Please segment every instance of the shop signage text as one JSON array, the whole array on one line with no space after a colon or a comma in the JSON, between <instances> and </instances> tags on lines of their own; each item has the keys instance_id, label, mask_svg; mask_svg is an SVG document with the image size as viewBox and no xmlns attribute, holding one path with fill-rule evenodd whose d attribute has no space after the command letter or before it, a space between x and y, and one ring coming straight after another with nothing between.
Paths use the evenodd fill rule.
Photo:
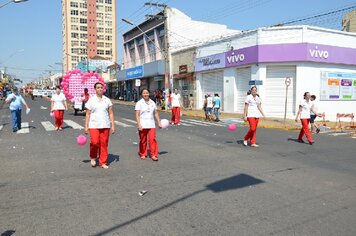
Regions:
<instances>
[{"instance_id":1,"label":"shop signage text","mask_svg":"<svg viewBox=\"0 0 356 236\"><path fill-rule=\"evenodd\" d=\"M319 50L317 46L315 46L315 49L309 49L310 56L316 58L322 58L327 59L329 56L329 52L326 50Z\"/></svg>"},{"instance_id":2,"label":"shop signage text","mask_svg":"<svg viewBox=\"0 0 356 236\"><path fill-rule=\"evenodd\" d=\"M127 69L126 72L126 79L129 79L140 78L144 76L144 70L142 65L140 66L139 66Z\"/></svg>"}]
</instances>

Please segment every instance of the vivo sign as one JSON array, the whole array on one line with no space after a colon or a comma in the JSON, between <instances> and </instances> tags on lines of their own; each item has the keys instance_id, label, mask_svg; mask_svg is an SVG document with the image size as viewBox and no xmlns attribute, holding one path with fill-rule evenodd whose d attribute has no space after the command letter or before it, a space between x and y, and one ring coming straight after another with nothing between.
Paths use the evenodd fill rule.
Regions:
<instances>
[{"instance_id":1,"label":"vivo sign","mask_svg":"<svg viewBox=\"0 0 356 236\"><path fill-rule=\"evenodd\" d=\"M329 56L329 52L326 50L319 50L317 46L315 46L315 49L309 49L309 53L311 57L316 58L322 58L327 59Z\"/></svg>"},{"instance_id":2,"label":"vivo sign","mask_svg":"<svg viewBox=\"0 0 356 236\"><path fill-rule=\"evenodd\" d=\"M229 64L234 63L243 62L245 59L245 55L243 54L235 54L233 51L232 55L226 57L227 60Z\"/></svg>"}]
</instances>

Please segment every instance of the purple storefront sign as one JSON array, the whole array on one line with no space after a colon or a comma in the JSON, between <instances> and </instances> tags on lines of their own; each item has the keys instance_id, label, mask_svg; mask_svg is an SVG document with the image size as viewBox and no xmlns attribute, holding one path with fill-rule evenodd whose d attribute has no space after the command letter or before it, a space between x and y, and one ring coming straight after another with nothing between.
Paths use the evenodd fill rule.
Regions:
<instances>
[{"instance_id":1,"label":"purple storefront sign","mask_svg":"<svg viewBox=\"0 0 356 236\"><path fill-rule=\"evenodd\" d=\"M200 71L216 69L223 68L225 67L225 53L219 53L221 54L217 54L204 57L198 58L195 59L195 71Z\"/></svg>"},{"instance_id":2,"label":"purple storefront sign","mask_svg":"<svg viewBox=\"0 0 356 236\"><path fill-rule=\"evenodd\" d=\"M356 49L324 45L304 43L298 43L296 44L281 44L261 45L225 52L225 61L226 67L232 67L249 64L275 62L318 62L335 64L356 65Z\"/></svg>"}]
</instances>

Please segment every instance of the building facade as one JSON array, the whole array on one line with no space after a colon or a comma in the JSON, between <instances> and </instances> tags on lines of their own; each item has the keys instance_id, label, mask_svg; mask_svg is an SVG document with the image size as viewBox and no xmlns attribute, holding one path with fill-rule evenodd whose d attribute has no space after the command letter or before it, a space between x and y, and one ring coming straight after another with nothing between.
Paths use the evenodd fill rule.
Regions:
<instances>
[{"instance_id":1,"label":"building facade","mask_svg":"<svg viewBox=\"0 0 356 236\"><path fill-rule=\"evenodd\" d=\"M63 67L65 71L75 68L80 62L90 64L90 60L97 56L114 62L117 60L116 15L116 0L62 0L62 27L63 49Z\"/></svg>"},{"instance_id":2,"label":"building facade","mask_svg":"<svg viewBox=\"0 0 356 236\"><path fill-rule=\"evenodd\" d=\"M258 92L263 102L263 107L266 114L271 117L284 117L285 99L287 95L287 117L294 118L299 107L299 103L303 98L304 92L309 92L317 97L319 112L325 112L326 118L330 120L336 120L336 113L356 113L356 34L322 28L306 26L280 27L264 28L241 33L228 39L197 47L197 57L195 61L195 74L197 81L197 102L198 108L202 108L204 95L218 92L222 98L222 107L224 111L229 112L243 113L245 99L247 91L255 84L258 88ZM287 88L286 84L287 80L291 81ZM211 54L211 50L217 53L220 49L220 53Z\"/></svg>"},{"instance_id":3,"label":"building facade","mask_svg":"<svg viewBox=\"0 0 356 236\"><path fill-rule=\"evenodd\" d=\"M229 29L224 25L195 21L177 9L166 7L166 9L156 15L157 17L149 19L141 23L127 32L123 34L124 62L124 70L120 71L117 79L123 83L127 94L130 100L133 96L131 95L133 90L139 92L139 87L143 86L147 87L152 91L157 89L161 90L173 88L173 61L172 54L176 52L192 46L198 44L226 35L235 33L239 31Z\"/></svg>"},{"instance_id":4,"label":"building facade","mask_svg":"<svg viewBox=\"0 0 356 236\"><path fill-rule=\"evenodd\" d=\"M354 10L350 12L346 14L345 14L342 20L342 29L343 31L352 32L356 32L356 10Z\"/></svg>"}]
</instances>

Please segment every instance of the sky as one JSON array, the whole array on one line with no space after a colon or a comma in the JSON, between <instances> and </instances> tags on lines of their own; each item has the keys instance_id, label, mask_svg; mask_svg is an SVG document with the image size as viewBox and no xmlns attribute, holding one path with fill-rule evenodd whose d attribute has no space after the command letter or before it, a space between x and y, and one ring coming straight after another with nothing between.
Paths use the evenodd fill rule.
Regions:
<instances>
[{"instance_id":1,"label":"sky","mask_svg":"<svg viewBox=\"0 0 356 236\"><path fill-rule=\"evenodd\" d=\"M55 64L62 62L62 35L61 0L29 0L22 3L12 3L0 8L0 69L4 70L6 66L6 72L26 82L34 81L45 75L61 72L61 65ZM155 14L160 10L155 7L144 6L145 1L164 4L178 9L193 19L227 25L229 29L245 30L268 26L312 16L356 4L356 0L234 0L228 0L222 1L210 0L117 0L117 6L118 62L123 61L121 35L130 29L129 25L121 21L122 18L128 19L137 24L145 20L145 14ZM11 0L0 0L1 5Z\"/></svg>"}]
</instances>

